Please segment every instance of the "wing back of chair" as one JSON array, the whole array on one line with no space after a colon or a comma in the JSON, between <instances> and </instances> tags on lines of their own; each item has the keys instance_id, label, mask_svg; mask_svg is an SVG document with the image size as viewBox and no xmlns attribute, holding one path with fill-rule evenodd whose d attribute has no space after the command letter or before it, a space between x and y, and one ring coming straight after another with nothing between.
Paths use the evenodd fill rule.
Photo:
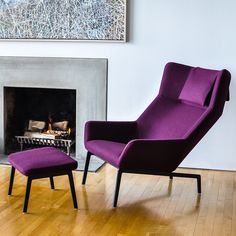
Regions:
<instances>
[{"instance_id":1,"label":"wing back of chair","mask_svg":"<svg viewBox=\"0 0 236 236\"><path fill-rule=\"evenodd\" d=\"M220 70L222 71L217 71L216 77L215 78L214 85L208 95L207 100L207 107L206 111L199 121L195 123L193 127L190 129L185 138L187 139L189 144L187 148L186 149L186 155L191 151L193 147L197 144L208 131L216 122L221 116L223 112L225 101L229 101L229 88L231 77L229 71L225 70Z\"/></svg>"},{"instance_id":2,"label":"wing back of chair","mask_svg":"<svg viewBox=\"0 0 236 236\"><path fill-rule=\"evenodd\" d=\"M201 139L220 117L223 111L224 105L229 93L230 73L226 70L218 71L183 65L175 63L168 63L165 68L158 96L154 100L137 120L138 128L138 135L140 139L162 140L183 140L185 144L173 150L173 154L169 153L167 157L164 157L168 163L171 159L175 166L170 166L172 170L176 168L193 148Z\"/></svg>"}]
</instances>

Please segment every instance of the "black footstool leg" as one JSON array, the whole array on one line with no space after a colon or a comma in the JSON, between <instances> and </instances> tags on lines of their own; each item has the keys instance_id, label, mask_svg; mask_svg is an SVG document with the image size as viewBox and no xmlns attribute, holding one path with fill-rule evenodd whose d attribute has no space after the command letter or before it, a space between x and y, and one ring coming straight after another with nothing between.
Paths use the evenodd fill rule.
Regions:
<instances>
[{"instance_id":1,"label":"black footstool leg","mask_svg":"<svg viewBox=\"0 0 236 236\"><path fill-rule=\"evenodd\" d=\"M87 152L86 162L85 165L84 172L83 176L82 185L85 185L87 176L88 169L91 155L93 155L89 152Z\"/></svg>"},{"instance_id":2,"label":"black footstool leg","mask_svg":"<svg viewBox=\"0 0 236 236\"><path fill-rule=\"evenodd\" d=\"M69 172L68 174L70 185L71 191L73 202L74 208L76 208L77 210L78 206L77 203L76 194L75 190L73 177L72 172Z\"/></svg>"},{"instance_id":3,"label":"black footstool leg","mask_svg":"<svg viewBox=\"0 0 236 236\"><path fill-rule=\"evenodd\" d=\"M51 189L55 189L54 181L53 177L50 177L50 181Z\"/></svg>"},{"instance_id":4,"label":"black footstool leg","mask_svg":"<svg viewBox=\"0 0 236 236\"><path fill-rule=\"evenodd\" d=\"M13 183L14 182L15 168L12 166L11 170L10 179L8 193L8 195L11 195L12 191Z\"/></svg>"},{"instance_id":5,"label":"black footstool leg","mask_svg":"<svg viewBox=\"0 0 236 236\"><path fill-rule=\"evenodd\" d=\"M27 211L29 198L30 194L31 184L32 180L31 177L28 177L26 191L25 195L25 199L24 203L23 212L26 213Z\"/></svg>"}]
</instances>

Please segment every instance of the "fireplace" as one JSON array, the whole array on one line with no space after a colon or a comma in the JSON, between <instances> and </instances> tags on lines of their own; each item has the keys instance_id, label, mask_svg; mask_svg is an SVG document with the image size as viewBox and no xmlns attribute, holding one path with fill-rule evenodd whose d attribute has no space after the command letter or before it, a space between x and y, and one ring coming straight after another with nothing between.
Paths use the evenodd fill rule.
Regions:
<instances>
[{"instance_id":1,"label":"fireplace","mask_svg":"<svg viewBox=\"0 0 236 236\"><path fill-rule=\"evenodd\" d=\"M13 152L17 147L17 143L12 142L15 140L14 136L23 135L29 127L29 122L40 121L44 121L48 127L49 122L54 123L68 121L68 127L71 128L74 144L73 148L76 158L83 158L87 155L84 146L84 126L86 121L91 120L106 120L107 104L107 59L97 58L87 59L89 58L72 58L16 57L0 57L0 133L0 153ZM47 131L45 127L45 130L40 130L41 133ZM57 104L51 103L56 102Z\"/></svg>"},{"instance_id":2,"label":"fireplace","mask_svg":"<svg viewBox=\"0 0 236 236\"><path fill-rule=\"evenodd\" d=\"M34 146L61 146L62 149L66 147L61 140L71 140L72 145L68 153L75 153L76 119L76 90L70 89L33 88L9 87L4 87L4 122L5 144L5 153L7 154L21 149L30 148ZM56 139L60 139L60 142L56 142Z\"/></svg>"}]
</instances>

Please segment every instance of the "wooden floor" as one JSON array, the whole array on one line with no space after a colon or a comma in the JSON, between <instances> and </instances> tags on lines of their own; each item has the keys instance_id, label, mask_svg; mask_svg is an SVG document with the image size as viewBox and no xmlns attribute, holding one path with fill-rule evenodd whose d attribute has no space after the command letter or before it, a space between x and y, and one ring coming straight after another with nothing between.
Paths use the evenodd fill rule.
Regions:
<instances>
[{"instance_id":1,"label":"wooden floor","mask_svg":"<svg viewBox=\"0 0 236 236\"><path fill-rule=\"evenodd\" d=\"M181 169L177 171L185 172L198 173L202 175L202 196L197 195L196 180L192 179L175 178L171 182L168 177L151 176L124 174L122 180L117 210L112 208L112 203L116 174L116 170L108 164L97 173L89 173L86 187L81 186L82 172L74 172L79 210L74 210L72 204L67 176L55 177L56 190L50 190L49 180L45 179L33 181L31 194L29 203L28 214L23 214L22 209L25 190L26 178L20 174L16 174L12 197L7 196L10 168L6 166L0 166L0 234L5 236L12 235L78 235L82 236L93 235L99 236L114 235L124 236L129 235L143 235L147 236L172 235L178 236L183 235L236 235L236 172Z\"/></svg>"}]
</instances>

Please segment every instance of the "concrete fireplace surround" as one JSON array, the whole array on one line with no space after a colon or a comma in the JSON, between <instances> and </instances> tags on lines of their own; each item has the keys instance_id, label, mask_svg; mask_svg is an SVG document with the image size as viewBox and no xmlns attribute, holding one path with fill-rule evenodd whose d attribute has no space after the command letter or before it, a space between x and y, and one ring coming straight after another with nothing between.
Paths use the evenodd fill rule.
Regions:
<instances>
[{"instance_id":1,"label":"concrete fireplace surround","mask_svg":"<svg viewBox=\"0 0 236 236\"><path fill-rule=\"evenodd\" d=\"M86 152L83 145L84 131L84 125L87 120L106 120L107 92L107 59L68 58L20 57L0 57L0 140L0 153L4 153L4 86L13 87L48 88L67 89L76 89L76 157L84 158Z\"/></svg>"}]
</instances>

